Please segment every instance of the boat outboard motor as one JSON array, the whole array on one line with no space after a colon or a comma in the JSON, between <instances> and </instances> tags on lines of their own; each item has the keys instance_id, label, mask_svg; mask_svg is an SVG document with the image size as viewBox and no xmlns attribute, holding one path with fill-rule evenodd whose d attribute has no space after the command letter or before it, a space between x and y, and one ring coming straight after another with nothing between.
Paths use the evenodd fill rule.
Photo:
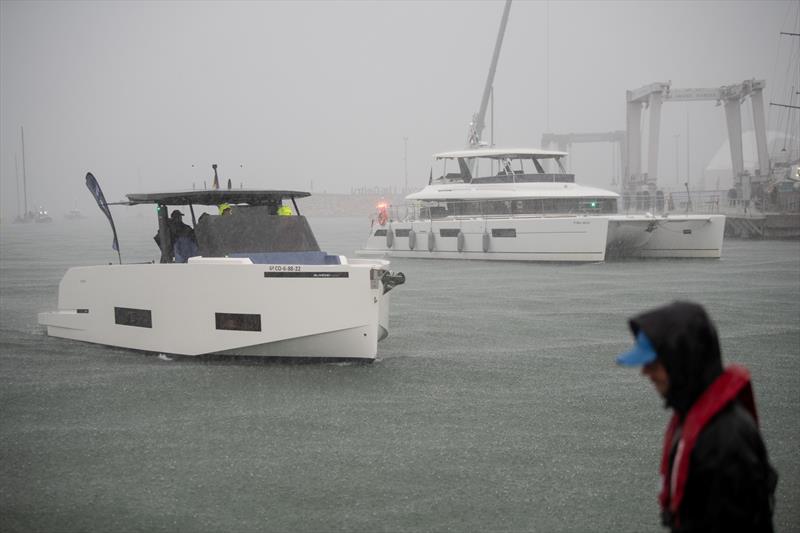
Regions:
<instances>
[{"instance_id":1,"label":"boat outboard motor","mask_svg":"<svg viewBox=\"0 0 800 533\"><path fill-rule=\"evenodd\" d=\"M381 280L383 284L383 294L385 294L397 286L405 283L405 275L401 272L383 271L383 276L382 274Z\"/></svg>"}]
</instances>

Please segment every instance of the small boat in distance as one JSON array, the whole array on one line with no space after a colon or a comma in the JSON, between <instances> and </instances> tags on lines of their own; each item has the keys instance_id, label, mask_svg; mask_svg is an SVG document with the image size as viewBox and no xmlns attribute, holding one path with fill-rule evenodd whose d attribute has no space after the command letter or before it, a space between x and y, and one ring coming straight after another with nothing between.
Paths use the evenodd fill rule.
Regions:
<instances>
[{"instance_id":1,"label":"small boat in distance","mask_svg":"<svg viewBox=\"0 0 800 533\"><path fill-rule=\"evenodd\" d=\"M114 264L70 268L60 283L57 310L38 314L39 323L53 336L156 353L192 356L236 356L370 362L377 357L377 343L388 335L390 290L406 280L401 273L390 273L388 260L354 259L321 251L306 218L298 212L296 200L310 195L306 192L275 190L238 190L205 190L127 195L126 205L154 204L157 209L161 263L125 264ZM193 228L183 233L195 241L197 252L184 263L174 262L174 221L183 215L175 206L188 207ZM203 214L195 221L194 205L220 207L220 214ZM94 191L87 174L87 182L110 221L111 217L98 185Z\"/></svg>"},{"instance_id":2,"label":"small boat in distance","mask_svg":"<svg viewBox=\"0 0 800 533\"><path fill-rule=\"evenodd\" d=\"M80 219L85 218L81 211L77 209L73 209L69 211L64 215L66 219L72 220L76 220Z\"/></svg>"},{"instance_id":3,"label":"small boat in distance","mask_svg":"<svg viewBox=\"0 0 800 533\"><path fill-rule=\"evenodd\" d=\"M602 262L609 258L630 257L653 258L720 258L725 220L724 215L624 214L618 212L619 193L576 184L574 175L566 172L561 161L567 153L526 148L517 149L477 148L436 154L434 158L442 163L443 170L439 178L431 178L425 188L406 197L410 204L403 206L380 206L365 246L357 255L420 258L575 262ZM653 213L663 213L664 204L651 206ZM545 171L548 164L557 168Z\"/></svg>"},{"instance_id":4,"label":"small boat in distance","mask_svg":"<svg viewBox=\"0 0 800 533\"><path fill-rule=\"evenodd\" d=\"M34 219L36 223L50 223L54 220L52 218L44 208L40 206L38 211Z\"/></svg>"}]
</instances>

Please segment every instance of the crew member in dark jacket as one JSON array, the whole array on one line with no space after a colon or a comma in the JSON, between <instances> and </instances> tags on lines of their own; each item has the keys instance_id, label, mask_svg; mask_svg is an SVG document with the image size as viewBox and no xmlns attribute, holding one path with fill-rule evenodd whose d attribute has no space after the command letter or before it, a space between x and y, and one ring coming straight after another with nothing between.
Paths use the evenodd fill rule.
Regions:
<instances>
[{"instance_id":1,"label":"crew member in dark jacket","mask_svg":"<svg viewBox=\"0 0 800 533\"><path fill-rule=\"evenodd\" d=\"M642 366L642 374L648 377L673 413L664 438L661 466L662 488L659 498L662 510L662 522L674 532L773 532L772 517L777 474L768 462L767 451L759 431L757 413L748 370L732 364L723 370L717 332L702 306L688 302L675 302L632 318L629 322L635 341L634 349L617 357L617 363L626 366Z\"/></svg>"},{"instance_id":2,"label":"crew member in dark jacket","mask_svg":"<svg viewBox=\"0 0 800 533\"><path fill-rule=\"evenodd\" d=\"M173 246L173 252L175 263L186 263L189 257L197 255L198 249L193 229L182 221L183 213L176 209L171 213L171 217L168 225Z\"/></svg>"}]
</instances>

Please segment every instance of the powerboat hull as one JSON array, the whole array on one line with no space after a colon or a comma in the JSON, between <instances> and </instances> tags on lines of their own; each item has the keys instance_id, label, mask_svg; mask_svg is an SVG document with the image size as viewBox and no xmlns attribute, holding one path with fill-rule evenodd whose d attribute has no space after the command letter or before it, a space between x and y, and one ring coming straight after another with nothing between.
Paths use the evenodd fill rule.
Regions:
<instances>
[{"instance_id":1,"label":"powerboat hull","mask_svg":"<svg viewBox=\"0 0 800 533\"><path fill-rule=\"evenodd\" d=\"M464 218L450 217L441 219L398 222L373 227L364 249L356 253L361 256L448 259L572 262L601 262L611 258L639 257L644 258L666 257L679 258L717 258L721 257L725 217L721 215L686 215L663 217L641 215L529 216Z\"/></svg>"},{"instance_id":2,"label":"powerboat hull","mask_svg":"<svg viewBox=\"0 0 800 533\"><path fill-rule=\"evenodd\" d=\"M192 258L186 263L111 265L70 268L59 284L58 311L39 313L39 321L51 336L155 353L194 356L208 355L373 361L376 357L378 340L389 334L388 314L389 296L382 280L389 263L381 260L347 259L340 256L341 264L321 265L254 264L249 258Z\"/></svg>"}]
</instances>

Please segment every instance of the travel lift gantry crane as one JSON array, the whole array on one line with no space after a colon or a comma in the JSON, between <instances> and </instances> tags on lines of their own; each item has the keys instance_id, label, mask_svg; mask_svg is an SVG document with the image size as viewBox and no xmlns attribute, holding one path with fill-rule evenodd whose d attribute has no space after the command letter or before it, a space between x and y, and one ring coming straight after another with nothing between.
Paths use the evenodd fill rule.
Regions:
<instances>
[{"instance_id":1,"label":"travel lift gantry crane","mask_svg":"<svg viewBox=\"0 0 800 533\"><path fill-rule=\"evenodd\" d=\"M625 177L623 181L623 193L632 197L645 190L651 197L657 188L658 151L661 107L663 102L678 101L698 101L711 100L723 105L725 110L732 163L734 185L740 193L740 198L747 201L751 200L751 185L768 179L770 169L767 145L763 99L764 80L746 80L741 83L717 88L683 89L671 89L671 82L658 82L627 92L627 156ZM741 105L749 95L752 106L759 167L754 180L744 171L742 140ZM642 173L641 119L643 107L649 108L649 125L647 173Z\"/></svg>"},{"instance_id":2,"label":"travel lift gantry crane","mask_svg":"<svg viewBox=\"0 0 800 533\"><path fill-rule=\"evenodd\" d=\"M620 165L624 164L626 160L626 131L616 130L618 131L587 133L572 133L564 134L546 133L542 134L541 147L548 150L553 144L560 151L571 153L571 145L577 143L587 143L608 142L616 145L616 150L618 154ZM612 176L612 184L616 184L617 175Z\"/></svg>"}]
</instances>

